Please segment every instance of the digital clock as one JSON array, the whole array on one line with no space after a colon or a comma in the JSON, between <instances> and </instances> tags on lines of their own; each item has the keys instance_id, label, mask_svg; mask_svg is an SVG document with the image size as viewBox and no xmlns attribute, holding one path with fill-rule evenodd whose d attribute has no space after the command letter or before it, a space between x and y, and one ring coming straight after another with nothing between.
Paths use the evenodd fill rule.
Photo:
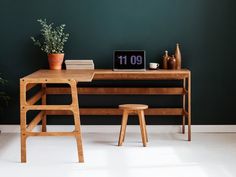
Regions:
<instances>
[{"instance_id":1,"label":"digital clock","mask_svg":"<svg viewBox=\"0 0 236 177\"><path fill-rule=\"evenodd\" d=\"M123 51L119 50L118 51L114 51L113 58L113 70L116 71L121 71L119 70L126 71L145 71L146 69L146 60L145 51L141 50L127 50Z\"/></svg>"}]
</instances>

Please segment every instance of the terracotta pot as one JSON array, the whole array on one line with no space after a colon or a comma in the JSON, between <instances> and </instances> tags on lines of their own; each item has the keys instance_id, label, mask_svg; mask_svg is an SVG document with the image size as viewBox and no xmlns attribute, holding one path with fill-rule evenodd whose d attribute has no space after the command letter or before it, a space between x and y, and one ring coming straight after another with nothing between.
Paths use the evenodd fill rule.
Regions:
<instances>
[{"instance_id":1,"label":"terracotta pot","mask_svg":"<svg viewBox=\"0 0 236 177\"><path fill-rule=\"evenodd\" d=\"M60 70L62 69L62 65L64 57L64 54L62 53L60 54L48 54L49 69L50 68L52 70Z\"/></svg>"}]
</instances>

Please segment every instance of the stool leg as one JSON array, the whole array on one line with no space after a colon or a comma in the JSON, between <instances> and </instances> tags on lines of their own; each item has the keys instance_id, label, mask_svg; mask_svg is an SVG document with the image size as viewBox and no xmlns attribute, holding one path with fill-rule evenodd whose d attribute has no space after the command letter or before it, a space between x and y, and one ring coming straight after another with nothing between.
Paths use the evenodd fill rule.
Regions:
<instances>
[{"instance_id":1,"label":"stool leg","mask_svg":"<svg viewBox=\"0 0 236 177\"><path fill-rule=\"evenodd\" d=\"M144 113L143 114L144 127L145 127L145 137L146 137L146 140L148 143L147 126L146 126L146 120L145 119ZM142 111L143 112L143 111Z\"/></svg>"},{"instance_id":2,"label":"stool leg","mask_svg":"<svg viewBox=\"0 0 236 177\"><path fill-rule=\"evenodd\" d=\"M126 130L128 121L128 117L126 117L125 122L124 128L124 132L122 142L124 142L126 134ZM128 110L127 113L128 115Z\"/></svg>"},{"instance_id":3,"label":"stool leg","mask_svg":"<svg viewBox=\"0 0 236 177\"><path fill-rule=\"evenodd\" d=\"M126 127L128 118L128 114L127 110L124 110L122 120L120 132L118 144L118 146L121 146L123 142L124 138L125 132Z\"/></svg>"},{"instance_id":4,"label":"stool leg","mask_svg":"<svg viewBox=\"0 0 236 177\"><path fill-rule=\"evenodd\" d=\"M146 141L147 143L146 138L145 128L144 121L144 114L143 110L139 111L138 112L139 121L141 132L143 145L145 148L147 144Z\"/></svg>"}]
</instances>

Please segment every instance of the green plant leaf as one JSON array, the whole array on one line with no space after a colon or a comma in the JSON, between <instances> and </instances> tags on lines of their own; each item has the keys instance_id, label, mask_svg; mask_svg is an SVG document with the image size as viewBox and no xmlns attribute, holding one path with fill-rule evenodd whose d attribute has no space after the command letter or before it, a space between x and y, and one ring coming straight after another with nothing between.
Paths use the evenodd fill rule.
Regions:
<instances>
[{"instance_id":1,"label":"green plant leaf","mask_svg":"<svg viewBox=\"0 0 236 177\"><path fill-rule=\"evenodd\" d=\"M39 46L42 51L48 54L53 53L64 53L63 48L64 50L64 46L68 39L69 35L69 34L64 32L65 26L66 26L65 24L61 24L61 25L54 28L53 26L54 24L52 23L48 24L46 19L39 19L37 20L40 24L42 28L40 29L41 35L40 39L36 39L33 37L31 37L32 42L33 40L34 45Z\"/></svg>"}]
</instances>

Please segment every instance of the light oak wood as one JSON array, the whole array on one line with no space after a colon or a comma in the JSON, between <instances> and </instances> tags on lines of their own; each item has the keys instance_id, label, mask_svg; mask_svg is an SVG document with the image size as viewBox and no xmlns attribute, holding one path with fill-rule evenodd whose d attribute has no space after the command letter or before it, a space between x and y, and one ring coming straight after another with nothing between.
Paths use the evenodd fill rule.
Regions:
<instances>
[{"instance_id":1,"label":"light oak wood","mask_svg":"<svg viewBox=\"0 0 236 177\"><path fill-rule=\"evenodd\" d=\"M84 88L78 88L78 93L81 94L98 95L102 94L103 95L116 95L120 94L127 95L185 95L187 92L188 91L182 88L96 88L90 88L86 87ZM62 94L70 94L70 89L68 88L52 87L50 88L51 87L47 88L47 94L59 95Z\"/></svg>"},{"instance_id":2,"label":"light oak wood","mask_svg":"<svg viewBox=\"0 0 236 177\"><path fill-rule=\"evenodd\" d=\"M141 112L143 118L143 122L145 130L145 134L146 142L150 141L148 140L147 129L145 117L144 111Z\"/></svg>"},{"instance_id":3,"label":"light oak wood","mask_svg":"<svg viewBox=\"0 0 236 177\"><path fill-rule=\"evenodd\" d=\"M26 140L27 136L75 136L77 144L79 162L84 162L80 122L80 115L122 115L122 110L113 108L83 108L79 109L78 98L78 94L108 94L112 95L116 94L143 95L182 95L183 99L183 108L150 108L144 111L146 115L173 115L182 116L183 119L182 130L184 134L185 117L188 119L188 140L191 141L191 75L190 71L186 69L176 70L157 70L153 71L149 70L145 72L115 72L111 70L102 70L63 70L59 71L51 70L40 70L33 73L20 79L20 112L21 134L21 162L26 162ZM77 88L77 82L90 82L94 80L176 80L183 81L183 87L161 88L95 88L81 87ZM47 115L74 115L75 131L73 132L46 132ZM72 94L72 105L47 105L47 94ZM41 110L40 114L28 125L28 128L26 132L26 115L29 110ZM38 85L42 85L42 89L27 101L26 98L26 92ZM146 124L145 119L140 118L140 122L142 123L141 130L145 142L148 141L146 130ZM34 132L30 131L40 122L40 117L42 117L42 132ZM70 86L66 88L56 87L57 88L47 87L47 84L66 84ZM137 114L137 110L129 110L127 114ZM43 104L39 105L33 105L41 99ZM126 125L124 128L124 135L120 142L123 142L125 137ZM139 113L141 118L142 113Z\"/></svg>"},{"instance_id":4,"label":"light oak wood","mask_svg":"<svg viewBox=\"0 0 236 177\"><path fill-rule=\"evenodd\" d=\"M97 69L96 71L95 69L95 74L93 78L93 80L182 80L183 78L187 78L190 71L186 69L176 70L162 70L164 69L156 70L148 70L144 72L136 71L138 72L131 72L119 71L115 71L115 72L111 70Z\"/></svg>"},{"instance_id":5,"label":"light oak wood","mask_svg":"<svg viewBox=\"0 0 236 177\"><path fill-rule=\"evenodd\" d=\"M22 108L28 111L29 110L71 110L73 109L71 105L27 105L29 106L25 106Z\"/></svg>"},{"instance_id":6,"label":"light oak wood","mask_svg":"<svg viewBox=\"0 0 236 177\"><path fill-rule=\"evenodd\" d=\"M147 137L146 122L145 124L144 110L148 108L148 105L134 104L122 104L124 105L119 105L119 107L122 111L123 110L122 122L121 125L119 138L118 142L118 146L122 146L123 141L124 142L126 131L127 123L128 119L128 115L131 113L138 115L140 127L142 140L144 148L145 147L146 147L148 139Z\"/></svg>"},{"instance_id":7,"label":"light oak wood","mask_svg":"<svg viewBox=\"0 0 236 177\"><path fill-rule=\"evenodd\" d=\"M27 84L26 87L26 91L30 90L39 84L31 83L29 84Z\"/></svg>"},{"instance_id":8,"label":"light oak wood","mask_svg":"<svg viewBox=\"0 0 236 177\"><path fill-rule=\"evenodd\" d=\"M191 141L191 75L189 72L188 83L188 141Z\"/></svg>"},{"instance_id":9,"label":"light oak wood","mask_svg":"<svg viewBox=\"0 0 236 177\"><path fill-rule=\"evenodd\" d=\"M124 141L125 133L127 124L128 116L128 112L129 111L125 110L123 112L122 122L121 125L119 138L118 145L119 146L121 146Z\"/></svg>"},{"instance_id":10,"label":"light oak wood","mask_svg":"<svg viewBox=\"0 0 236 177\"><path fill-rule=\"evenodd\" d=\"M47 118L46 111L43 111L42 122L42 132L46 132L47 130L46 126L47 124ZM46 87L47 89L46 84L42 84L42 93L43 91L42 100L42 105L47 105L46 96L47 98L46 93Z\"/></svg>"},{"instance_id":11,"label":"light oak wood","mask_svg":"<svg viewBox=\"0 0 236 177\"><path fill-rule=\"evenodd\" d=\"M94 71L90 70L39 70L21 79L29 81L27 82L30 83L35 83L33 84L40 83L48 83L46 82L53 83L63 83L63 81L67 81L71 79L76 81L77 82L91 82L93 78L94 74ZM64 82L67 83L69 82Z\"/></svg>"},{"instance_id":12,"label":"light oak wood","mask_svg":"<svg viewBox=\"0 0 236 177\"><path fill-rule=\"evenodd\" d=\"M183 114L182 119L182 133L185 134L185 122L186 118L185 114ZM182 102L183 106L183 110L187 109L186 108L186 98L185 94L183 94L182 98L183 104ZM186 86L186 79L183 79L183 87L185 90Z\"/></svg>"},{"instance_id":13,"label":"light oak wood","mask_svg":"<svg viewBox=\"0 0 236 177\"><path fill-rule=\"evenodd\" d=\"M44 114L44 111L40 111L36 116L30 123L27 127L27 131L32 131L39 123L42 119Z\"/></svg>"},{"instance_id":14,"label":"light oak wood","mask_svg":"<svg viewBox=\"0 0 236 177\"><path fill-rule=\"evenodd\" d=\"M139 123L141 132L143 145L145 148L147 145L147 138L146 131L145 122L144 124L145 120L143 119L145 119L144 115L144 111L142 110L138 110L137 113L138 111Z\"/></svg>"},{"instance_id":15,"label":"light oak wood","mask_svg":"<svg viewBox=\"0 0 236 177\"><path fill-rule=\"evenodd\" d=\"M26 138L29 136L75 136L77 144L79 162L84 162L81 134L80 123L80 119L79 115L77 85L77 81L89 82L94 74L89 72L87 75L84 73L79 73L76 79L70 78L68 72L66 72L65 77L62 77L61 73L59 74L61 78L57 78L56 72L52 71L43 71L39 71L34 73L21 79L20 80L20 98L21 132L21 162L26 162ZM75 132L46 132L46 122L45 120L42 126L42 132L32 132L33 128L44 118L46 119L46 110L69 110L73 112L74 116L75 128ZM73 103L70 105L46 105L46 83L55 83L66 84L70 85ZM40 91L30 99L29 99L27 103L26 99L27 85L32 85L27 87L29 91L29 88L33 88L33 84L38 84L36 83L42 84L42 90ZM29 125L26 132L26 113L30 110L42 110L33 120ZM42 105L33 105L40 99L42 99ZM48 77L47 75L48 72Z\"/></svg>"},{"instance_id":16,"label":"light oak wood","mask_svg":"<svg viewBox=\"0 0 236 177\"><path fill-rule=\"evenodd\" d=\"M77 132L26 132L26 136L76 136L77 134Z\"/></svg>"},{"instance_id":17,"label":"light oak wood","mask_svg":"<svg viewBox=\"0 0 236 177\"><path fill-rule=\"evenodd\" d=\"M43 93L44 92L40 91L38 92L29 99L27 101L28 104L33 105L37 102L42 98Z\"/></svg>"},{"instance_id":18,"label":"light oak wood","mask_svg":"<svg viewBox=\"0 0 236 177\"><path fill-rule=\"evenodd\" d=\"M121 109L130 110L143 110L148 108L148 105L138 104L121 104L123 105L119 105L120 110Z\"/></svg>"},{"instance_id":19,"label":"light oak wood","mask_svg":"<svg viewBox=\"0 0 236 177\"><path fill-rule=\"evenodd\" d=\"M79 162L84 162L83 149L82 142L82 138L80 124L81 124L80 121L79 106L78 97L77 86L77 82L74 80L71 84L72 103L72 109L74 116L74 120L76 136L77 147L78 155Z\"/></svg>"},{"instance_id":20,"label":"light oak wood","mask_svg":"<svg viewBox=\"0 0 236 177\"><path fill-rule=\"evenodd\" d=\"M122 141L122 144L125 140L126 132L128 121L128 117L127 117L124 127L124 133Z\"/></svg>"},{"instance_id":21,"label":"light oak wood","mask_svg":"<svg viewBox=\"0 0 236 177\"><path fill-rule=\"evenodd\" d=\"M26 117L27 115L25 110L21 108L23 107L21 106L25 106L26 104L26 83L24 81L20 80L20 107L21 105L20 114L20 120L21 136L21 162L24 163L26 162Z\"/></svg>"},{"instance_id":22,"label":"light oak wood","mask_svg":"<svg viewBox=\"0 0 236 177\"><path fill-rule=\"evenodd\" d=\"M144 111L146 115L153 116L158 115L180 116L182 116L184 113L187 117L187 112L184 111L183 108L150 108ZM116 108L80 108L80 115L122 115L123 111ZM71 111L64 110L58 111L60 110L50 110L46 111L47 115L72 115ZM132 115L134 115L134 113L129 113Z\"/></svg>"}]
</instances>

